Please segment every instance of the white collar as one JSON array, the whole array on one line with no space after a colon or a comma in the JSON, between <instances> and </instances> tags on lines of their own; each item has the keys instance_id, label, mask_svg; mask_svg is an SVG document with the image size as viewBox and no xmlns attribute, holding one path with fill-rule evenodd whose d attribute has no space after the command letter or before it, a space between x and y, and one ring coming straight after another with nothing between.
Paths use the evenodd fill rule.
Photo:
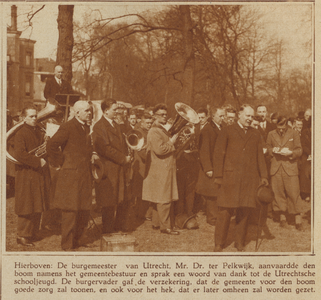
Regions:
<instances>
[{"instance_id":1,"label":"white collar","mask_svg":"<svg viewBox=\"0 0 321 300\"><path fill-rule=\"evenodd\" d=\"M111 125L112 126L114 127L113 121L114 122L113 120L109 118L104 115L103 116Z\"/></svg>"},{"instance_id":2,"label":"white collar","mask_svg":"<svg viewBox=\"0 0 321 300\"><path fill-rule=\"evenodd\" d=\"M60 79L55 76L54 77L55 79L58 84L60 84L60 81L62 84L62 79Z\"/></svg>"},{"instance_id":3,"label":"white collar","mask_svg":"<svg viewBox=\"0 0 321 300\"><path fill-rule=\"evenodd\" d=\"M201 129L203 129L208 122L207 120L202 126L201 124Z\"/></svg>"},{"instance_id":4,"label":"white collar","mask_svg":"<svg viewBox=\"0 0 321 300\"><path fill-rule=\"evenodd\" d=\"M213 123L217 126L220 131L221 129L221 125L218 125L214 120Z\"/></svg>"},{"instance_id":5,"label":"white collar","mask_svg":"<svg viewBox=\"0 0 321 300\"><path fill-rule=\"evenodd\" d=\"M244 127L239 121L237 122L239 126L243 129L244 129Z\"/></svg>"},{"instance_id":6,"label":"white collar","mask_svg":"<svg viewBox=\"0 0 321 300\"><path fill-rule=\"evenodd\" d=\"M79 118L75 116L75 117L77 120L81 125L85 125L85 122L80 120Z\"/></svg>"}]
</instances>

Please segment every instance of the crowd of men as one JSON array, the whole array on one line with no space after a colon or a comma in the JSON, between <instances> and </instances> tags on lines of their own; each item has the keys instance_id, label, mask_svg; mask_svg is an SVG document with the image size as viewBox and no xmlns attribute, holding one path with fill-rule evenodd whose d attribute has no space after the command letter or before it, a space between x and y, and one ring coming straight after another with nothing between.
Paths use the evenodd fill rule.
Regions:
<instances>
[{"instance_id":1,"label":"crowd of men","mask_svg":"<svg viewBox=\"0 0 321 300\"><path fill-rule=\"evenodd\" d=\"M16 168L15 211L18 217L17 243L32 247L40 227L61 225L61 248L67 252L86 244L86 230L93 202L93 186L95 190L95 202L102 216L102 233L124 232L135 230L136 221L151 220L151 229L164 234L179 235L180 230L199 229L197 213L204 211L209 226L215 226L215 252L221 252L226 245L231 218L235 217L235 246L238 251L244 251L247 229L253 213L259 209L265 209L263 215L271 214L275 222L279 222L281 227L286 227L289 216L294 216L296 230L303 230L302 220L305 204L311 200L311 112L309 108L292 120L280 114L272 114L269 122L267 107L261 104L254 109L251 105L242 105L238 112L231 106L198 109L199 124L190 124L193 133L179 146L180 133L170 134L168 130L168 110L166 104L157 104L154 108L140 112L121 108L114 99L107 99L101 102L102 118L92 125L93 111L89 101L77 101L73 107L73 118L62 124L46 145L47 155L42 158L34 156L31 150L43 144L44 135L37 125L37 109L31 105L25 107L21 113L25 124L15 135L14 156L20 163ZM271 186L274 196L272 205L261 207L256 199L259 185ZM134 149L126 142L126 138L132 132L143 145ZM92 165L99 162L102 170L100 178L94 181L92 175ZM53 218L47 213L58 209L59 213Z\"/></svg>"}]
</instances>

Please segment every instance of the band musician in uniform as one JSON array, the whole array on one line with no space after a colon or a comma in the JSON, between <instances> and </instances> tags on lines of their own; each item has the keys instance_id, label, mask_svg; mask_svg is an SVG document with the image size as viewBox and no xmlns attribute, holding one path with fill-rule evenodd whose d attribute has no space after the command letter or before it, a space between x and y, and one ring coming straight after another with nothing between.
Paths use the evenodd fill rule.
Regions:
<instances>
[{"instance_id":1,"label":"band musician in uniform","mask_svg":"<svg viewBox=\"0 0 321 300\"><path fill-rule=\"evenodd\" d=\"M142 194L143 182L145 175L146 160L147 154L146 148L147 142L147 135L152 125L153 122L151 114L146 113L141 116L141 122L137 125L136 130L139 131L144 139L144 144L141 150L134 150L134 157L133 161L131 165L131 174L132 196L136 201L136 214L139 219L144 220L148 216L146 215L149 210L150 202L142 200Z\"/></svg>"},{"instance_id":2,"label":"band musician in uniform","mask_svg":"<svg viewBox=\"0 0 321 300\"><path fill-rule=\"evenodd\" d=\"M34 246L33 242L37 237L42 212L47 209L48 205L49 195L50 177L48 165L44 158L36 157L32 150L33 150L42 144L44 140L44 134L37 125L37 114L36 107L29 105L22 110L22 117L25 123L20 130L16 133L14 143L14 156L22 165L16 165L15 198L15 212L18 216L17 243L26 246Z\"/></svg>"},{"instance_id":3,"label":"band musician in uniform","mask_svg":"<svg viewBox=\"0 0 321 300\"><path fill-rule=\"evenodd\" d=\"M150 164L147 175L143 182L143 195L142 199L148 201L152 202L153 210L152 223L153 229L160 229L161 233L176 235L180 232L173 230L170 218L172 203L173 201L178 200L178 193L176 175L176 160L174 156L175 150L174 144L178 135L174 134L172 138L163 126L166 124L167 118L167 106L164 104L157 104L153 110L153 116L155 119L154 123L147 136L147 149L150 153Z\"/></svg>"}]
</instances>

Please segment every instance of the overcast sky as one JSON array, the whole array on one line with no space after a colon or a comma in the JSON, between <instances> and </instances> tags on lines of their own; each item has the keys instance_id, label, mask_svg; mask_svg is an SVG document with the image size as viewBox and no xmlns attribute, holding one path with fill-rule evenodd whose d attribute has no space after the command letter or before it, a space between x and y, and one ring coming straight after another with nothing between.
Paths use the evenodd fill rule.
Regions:
<instances>
[{"instance_id":1,"label":"overcast sky","mask_svg":"<svg viewBox=\"0 0 321 300\"><path fill-rule=\"evenodd\" d=\"M282 37L288 46L288 54L294 65L298 65L308 60L308 53L301 46L302 43L311 37L311 23L309 20L312 12L311 3L302 4L302 3L260 3L255 5L260 11L264 12L264 19L267 36ZM18 11L18 30L22 30L23 32L21 37L30 38L37 41L35 45L35 58L46 57L56 58L56 52L58 37L57 21L58 9L58 4L54 3L46 3L44 9L35 15L32 20L32 27L28 26L26 12L35 11L43 5L36 2L33 6L28 3L17 3ZM104 17L114 17L129 13L134 13L146 10L161 10L163 6L159 4L155 5L146 3L130 3L112 4L108 3L100 4L93 3L89 4L77 3L74 9L74 20L81 21L84 12L93 9L99 9ZM10 26L10 8L12 4L10 3L5 5L6 22ZM300 22L306 19L306 22Z\"/></svg>"}]
</instances>

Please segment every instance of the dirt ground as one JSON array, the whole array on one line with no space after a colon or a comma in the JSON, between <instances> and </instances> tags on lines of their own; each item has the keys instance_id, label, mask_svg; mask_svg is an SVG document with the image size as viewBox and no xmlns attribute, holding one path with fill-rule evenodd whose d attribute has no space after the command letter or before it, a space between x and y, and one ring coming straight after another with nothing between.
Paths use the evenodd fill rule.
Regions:
<instances>
[{"instance_id":1,"label":"dirt ground","mask_svg":"<svg viewBox=\"0 0 321 300\"><path fill-rule=\"evenodd\" d=\"M132 232L126 234L136 239L135 252L188 252L213 253L214 245L214 235L215 227L207 224L205 215L199 212L196 217L199 224L199 229L193 230L182 230L178 236L173 236L160 233L159 230L152 230L151 221L146 220L135 224L136 229ZM267 227L272 236L267 236L266 232L262 232L258 252L308 252L312 251L311 232L311 225L306 214L303 220L304 231L297 231L292 223L285 228L281 228L279 224L268 218L267 221ZM60 230L50 231L44 229L39 231L39 240L34 243L36 247L25 247L16 243L16 235L17 217L14 212L14 197L7 198L6 245L6 251L62 251L60 247ZM93 252L100 251L100 235L101 217L98 213L92 212L92 218L87 229L88 247L80 247L74 251L89 251ZM249 227L246 242L245 252L255 252L257 230L257 226L252 224ZM236 252L233 240L233 234L234 220L232 220L226 248L222 252Z\"/></svg>"}]
</instances>

